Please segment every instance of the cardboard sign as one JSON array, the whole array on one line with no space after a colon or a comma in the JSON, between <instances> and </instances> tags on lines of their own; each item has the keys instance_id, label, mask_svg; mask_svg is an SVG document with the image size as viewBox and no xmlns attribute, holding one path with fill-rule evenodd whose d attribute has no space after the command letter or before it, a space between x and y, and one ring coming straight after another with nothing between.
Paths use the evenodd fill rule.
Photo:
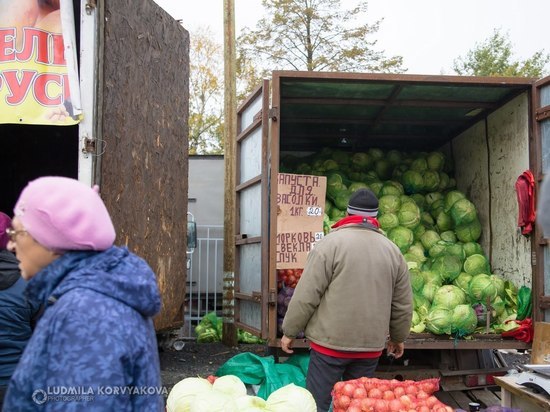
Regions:
<instances>
[{"instance_id":1,"label":"cardboard sign","mask_svg":"<svg viewBox=\"0 0 550 412\"><path fill-rule=\"evenodd\" d=\"M277 208L277 242L276 269L300 269L304 267L308 254L315 242L323 238L323 222L326 188L326 177L320 176L302 175L278 173Z\"/></svg>"}]
</instances>

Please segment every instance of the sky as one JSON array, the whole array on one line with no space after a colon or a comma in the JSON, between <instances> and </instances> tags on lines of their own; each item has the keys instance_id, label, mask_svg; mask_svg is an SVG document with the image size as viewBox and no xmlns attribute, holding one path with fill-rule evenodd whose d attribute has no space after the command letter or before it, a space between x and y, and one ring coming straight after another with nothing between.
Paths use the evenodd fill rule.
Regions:
<instances>
[{"instance_id":1,"label":"sky","mask_svg":"<svg viewBox=\"0 0 550 412\"><path fill-rule=\"evenodd\" d=\"M466 56L467 52L491 37L495 29L500 29L501 33L509 35L515 59L523 60L530 57L536 52L543 49L550 54L550 0L367 0L368 8L367 24L382 19L379 31L368 39L377 41L376 50L384 52L386 57L402 56L408 74L453 74L452 66L455 59ZM199 28L209 27L223 45L223 0L154 0L176 19L181 19L184 27L191 33ZM255 28L257 20L265 16L260 0L235 0L235 22L237 35L244 26ZM359 0L341 0L342 8L349 8Z\"/></svg>"}]
</instances>

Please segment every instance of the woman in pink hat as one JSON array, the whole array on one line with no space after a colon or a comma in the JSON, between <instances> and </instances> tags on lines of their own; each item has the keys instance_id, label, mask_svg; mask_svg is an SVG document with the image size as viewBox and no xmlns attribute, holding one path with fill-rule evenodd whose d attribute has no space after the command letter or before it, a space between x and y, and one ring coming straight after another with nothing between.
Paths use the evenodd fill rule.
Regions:
<instances>
[{"instance_id":1,"label":"woman in pink hat","mask_svg":"<svg viewBox=\"0 0 550 412\"><path fill-rule=\"evenodd\" d=\"M28 282L26 293L31 301L45 306L44 312L9 384L4 405L6 411L62 410L125 411L163 411L163 400L156 337L151 318L160 310L160 297L154 273L144 260L131 253L125 248L114 246L115 232L110 216L97 191L73 179L61 177L43 177L30 182L22 192L15 206L12 227L7 230L9 237L8 248L16 253L22 275Z\"/></svg>"},{"instance_id":2,"label":"woman in pink hat","mask_svg":"<svg viewBox=\"0 0 550 412\"><path fill-rule=\"evenodd\" d=\"M26 283L20 274L17 260L13 253L7 250L8 236L5 231L11 226L11 219L5 214L0 211L0 411L9 380L14 371L32 332L32 325L39 308L29 304L24 294Z\"/></svg>"}]
</instances>

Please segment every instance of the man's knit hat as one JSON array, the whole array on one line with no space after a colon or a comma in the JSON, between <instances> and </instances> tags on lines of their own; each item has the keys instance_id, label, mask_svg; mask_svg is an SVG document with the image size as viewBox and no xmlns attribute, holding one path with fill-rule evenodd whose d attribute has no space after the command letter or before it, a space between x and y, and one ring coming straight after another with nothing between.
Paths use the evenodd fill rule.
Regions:
<instances>
[{"instance_id":1,"label":"man's knit hat","mask_svg":"<svg viewBox=\"0 0 550 412\"><path fill-rule=\"evenodd\" d=\"M99 195L97 186L92 188L77 180L64 177L41 177L29 183L22 191L14 209L14 214L20 221L28 233L39 243L46 248L60 252L75 250L92 250L99 251L104 250L112 246L115 239L115 229L105 205Z\"/></svg>"},{"instance_id":2,"label":"man's knit hat","mask_svg":"<svg viewBox=\"0 0 550 412\"><path fill-rule=\"evenodd\" d=\"M362 188L354 192L350 197L348 204L347 213L351 215L355 215L367 217L376 217L378 212L378 200L374 193L368 189Z\"/></svg>"}]
</instances>

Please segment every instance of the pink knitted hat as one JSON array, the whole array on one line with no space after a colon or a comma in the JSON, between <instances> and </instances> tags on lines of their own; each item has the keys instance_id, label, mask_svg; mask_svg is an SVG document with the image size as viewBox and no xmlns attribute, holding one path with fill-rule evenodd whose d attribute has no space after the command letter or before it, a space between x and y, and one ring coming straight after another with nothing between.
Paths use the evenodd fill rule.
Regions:
<instances>
[{"instance_id":1,"label":"pink knitted hat","mask_svg":"<svg viewBox=\"0 0 550 412\"><path fill-rule=\"evenodd\" d=\"M9 238L6 232L6 229L11 227L11 219L7 215L2 212L0 212L0 249L6 249Z\"/></svg>"},{"instance_id":2,"label":"pink knitted hat","mask_svg":"<svg viewBox=\"0 0 550 412\"><path fill-rule=\"evenodd\" d=\"M14 214L21 222L30 235L39 243L49 249L56 251L83 250L104 250L112 246L116 236L113 224L106 208L98 193L98 186L92 188L76 180L64 177L41 177L29 183L22 191L14 209Z\"/></svg>"}]
</instances>

